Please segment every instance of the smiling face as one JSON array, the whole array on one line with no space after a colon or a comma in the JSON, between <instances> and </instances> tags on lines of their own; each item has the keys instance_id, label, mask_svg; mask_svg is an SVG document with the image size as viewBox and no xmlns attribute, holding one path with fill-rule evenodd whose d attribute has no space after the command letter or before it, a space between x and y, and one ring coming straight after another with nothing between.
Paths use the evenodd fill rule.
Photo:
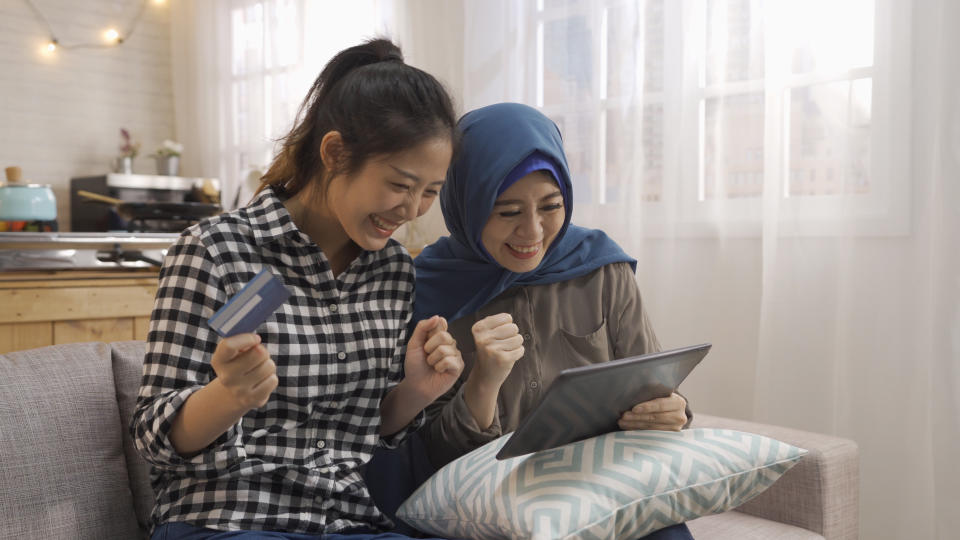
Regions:
<instances>
[{"instance_id":1,"label":"smiling face","mask_svg":"<svg viewBox=\"0 0 960 540\"><path fill-rule=\"evenodd\" d=\"M481 233L481 242L489 254L503 267L513 272L522 273L536 269L565 222L565 213L562 195L557 183L550 174L544 171L535 171L523 177L512 185L497 198L492 212Z\"/></svg>"},{"instance_id":2,"label":"smiling face","mask_svg":"<svg viewBox=\"0 0 960 540\"><path fill-rule=\"evenodd\" d=\"M331 179L327 195L327 209L334 216L348 237L363 249L372 251L382 249L399 226L425 213L436 198L443 184L452 153L450 140L437 138L429 140L409 150L369 160L354 174L337 176Z\"/></svg>"}]
</instances>

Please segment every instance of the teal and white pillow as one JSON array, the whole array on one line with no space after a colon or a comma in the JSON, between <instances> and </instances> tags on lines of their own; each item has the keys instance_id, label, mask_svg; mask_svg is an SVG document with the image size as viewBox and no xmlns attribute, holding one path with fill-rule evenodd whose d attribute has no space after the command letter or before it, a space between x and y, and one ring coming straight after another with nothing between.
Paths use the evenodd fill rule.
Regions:
<instances>
[{"instance_id":1,"label":"teal and white pillow","mask_svg":"<svg viewBox=\"0 0 960 540\"><path fill-rule=\"evenodd\" d=\"M498 438L442 468L402 504L396 515L413 527L436 536L477 540L498 538L535 539L636 539L664 527L732 509L757 496L800 460L808 451L762 435L722 429L699 428L675 432L653 431L618 431L554 449L500 461L494 457L510 435Z\"/></svg>"}]
</instances>

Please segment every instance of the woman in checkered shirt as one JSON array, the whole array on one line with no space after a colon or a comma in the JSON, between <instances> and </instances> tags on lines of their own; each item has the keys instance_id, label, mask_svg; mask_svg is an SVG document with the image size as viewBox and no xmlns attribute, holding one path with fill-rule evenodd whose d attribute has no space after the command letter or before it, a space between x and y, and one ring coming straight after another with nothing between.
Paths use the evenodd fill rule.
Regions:
<instances>
[{"instance_id":1,"label":"woman in checkered shirt","mask_svg":"<svg viewBox=\"0 0 960 540\"><path fill-rule=\"evenodd\" d=\"M400 50L388 40L374 40L340 52L317 77L256 196L247 206L204 221L184 231L165 258L149 332L142 384L132 427L139 452L151 463L156 502L153 512L153 538L221 538L228 530L231 538L370 538L393 526L372 501L359 471L377 447L394 447L423 422L423 408L451 387L463 368L461 356L441 316L425 318L407 336L414 296L413 262L405 249L389 237L401 224L423 214L438 195L457 140L456 120L448 94L433 76L403 63ZM293 294L256 332L220 338L204 322L263 268L268 268Z\"/></svg>"}]
</instances>

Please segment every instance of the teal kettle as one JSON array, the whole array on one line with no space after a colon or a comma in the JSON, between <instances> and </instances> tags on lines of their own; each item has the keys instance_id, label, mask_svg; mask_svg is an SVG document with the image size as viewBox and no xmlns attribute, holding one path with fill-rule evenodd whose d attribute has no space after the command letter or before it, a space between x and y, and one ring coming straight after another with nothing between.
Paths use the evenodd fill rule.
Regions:
<instances>
[{"instance_id":1,"label":"teal kettle","mask_svg":"<svg viewBox=\"0 0 960 540\"><path fill-rule=\"evenodd\" d=\"M55 196L49 185L21 183L22 172L20 167L13 167L5 168L7 184L0 186L0 221L54 221L57 216L57 209Z\"/></svg>"}]
</instances>

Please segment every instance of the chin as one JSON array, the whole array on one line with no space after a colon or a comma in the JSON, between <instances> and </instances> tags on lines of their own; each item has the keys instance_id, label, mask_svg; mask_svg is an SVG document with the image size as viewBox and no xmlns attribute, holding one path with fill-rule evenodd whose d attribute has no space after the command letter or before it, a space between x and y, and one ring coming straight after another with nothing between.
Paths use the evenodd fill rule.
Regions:
<instances>
[{"instance_id":1,"label":"chin","mask_svg":"<svg viewBox=\"0 0 960 540\"><path fill-rule=\"evenodd\" d=\"M364 238L362 242L354 240L361 248L367 251L377 251L385 248L389 241L389 238L377 239L368 238Z\"/></svg>"},{"instance_id":2,"label":"chin","mask_svg":"<svg viewBox=\"0 0 960 540\"><path fill-rule=\"evenodd\" d=\"M514 273L526 273L535 270L539 266L543 259L541 258L534 261L526 261L522 263L518 263L517 261L512 261L509 265L501 263L501 266Z\"/></svg>"}]
</instances>

